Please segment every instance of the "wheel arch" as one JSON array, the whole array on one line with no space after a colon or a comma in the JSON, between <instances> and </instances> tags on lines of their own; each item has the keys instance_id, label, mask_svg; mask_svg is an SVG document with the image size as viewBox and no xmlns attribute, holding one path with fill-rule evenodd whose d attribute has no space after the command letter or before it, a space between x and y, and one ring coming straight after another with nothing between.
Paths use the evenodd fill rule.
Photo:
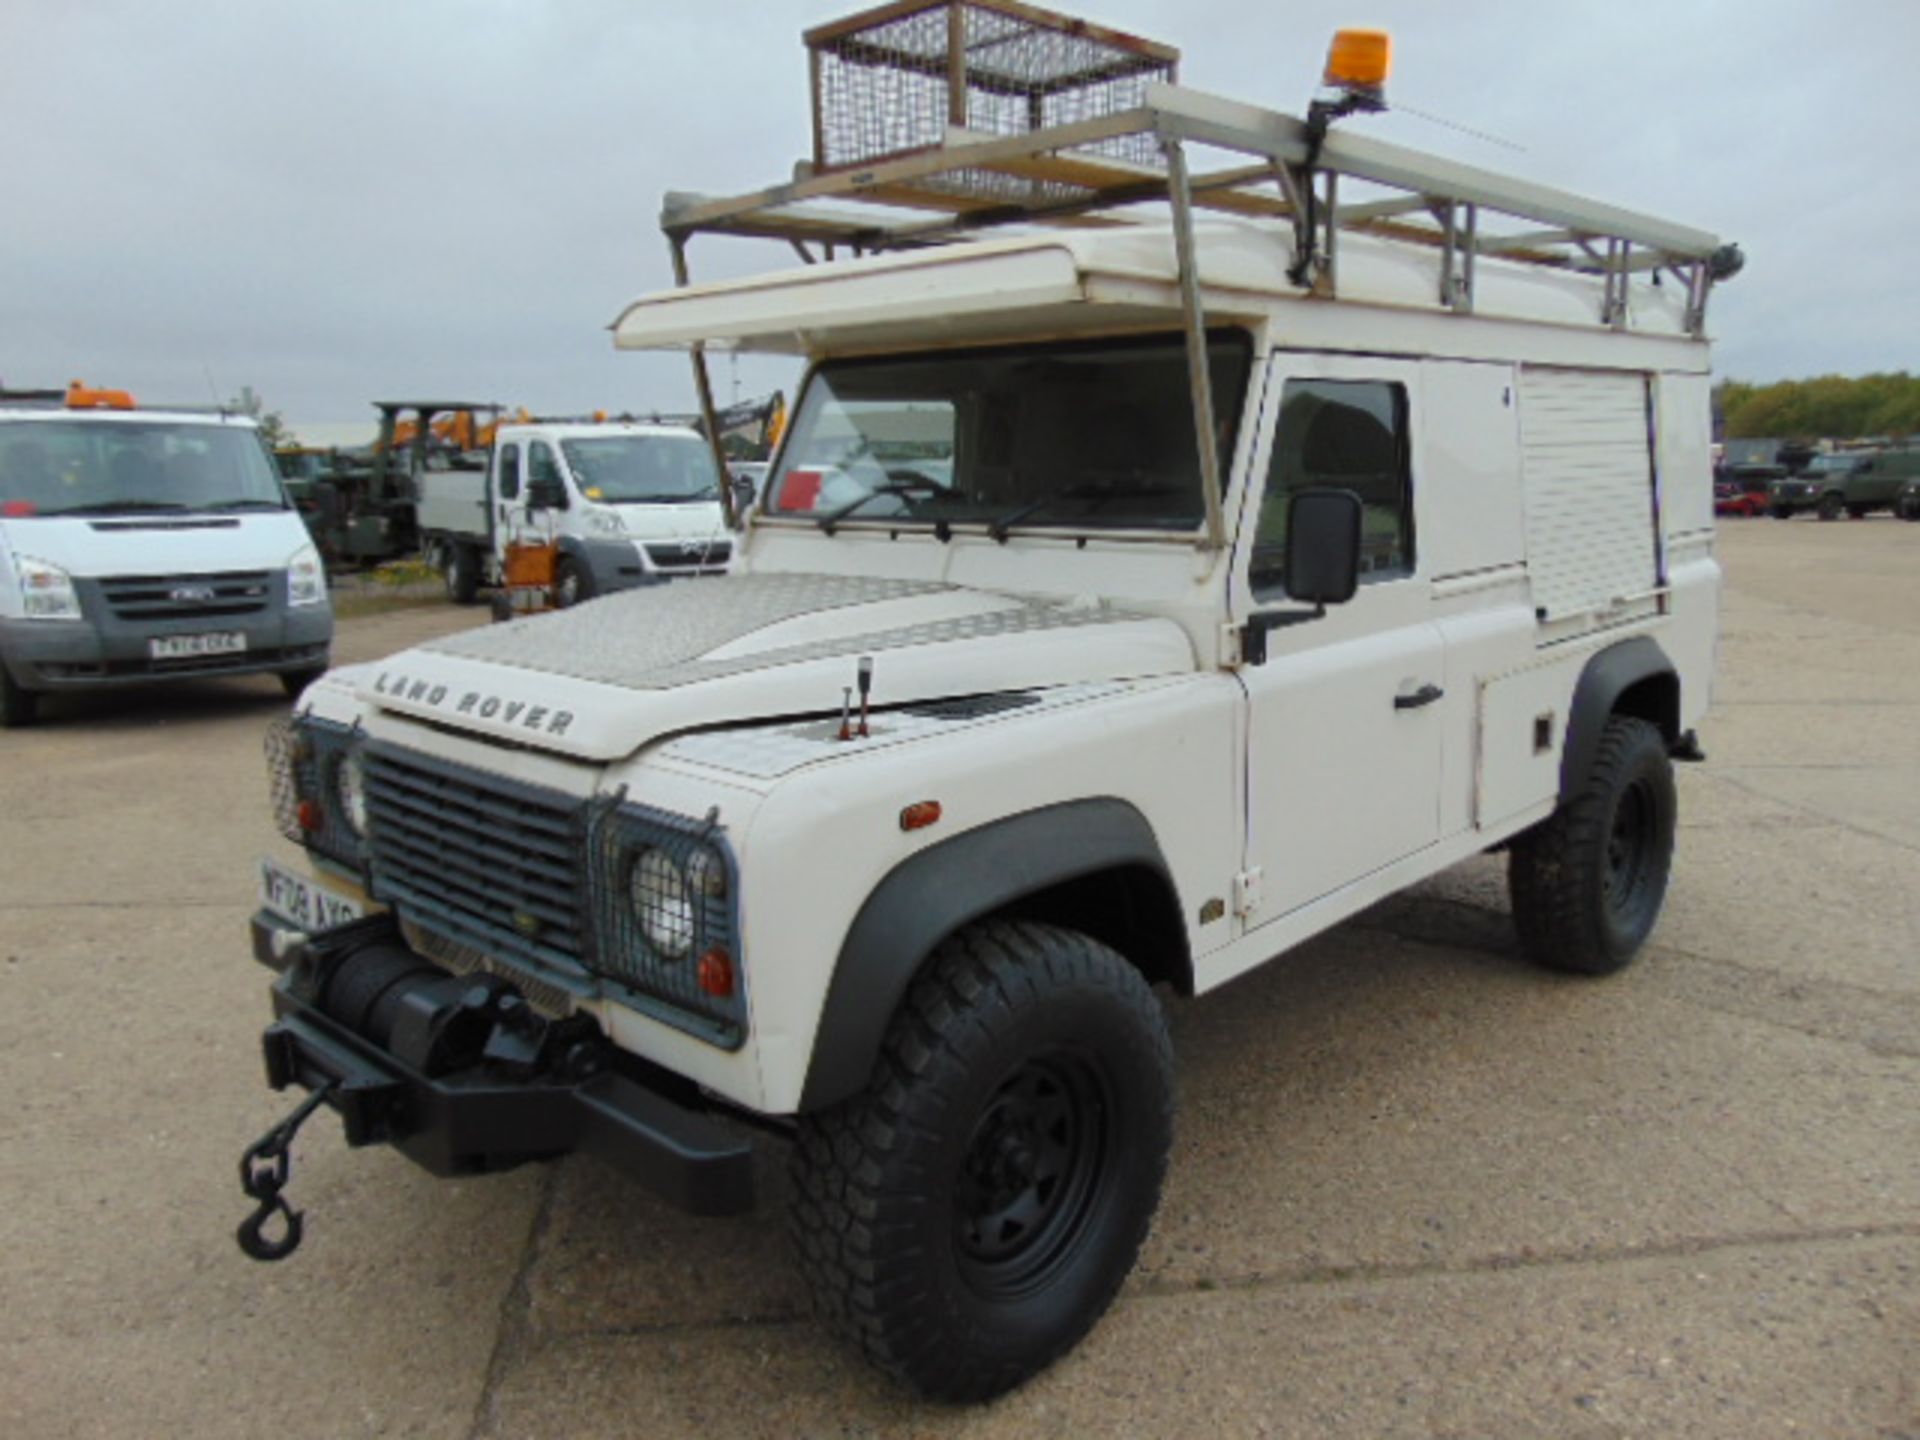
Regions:
<instances>
[{"instance_id":1,"label":"wheel arch","mask_svg":"<svg viewBox=\"0 0 1920 1440\"><path fill-rule=\"evenodd\" d=\"M866 1083L888 1025L912 981L938 943L965 925L998 913L1079 929L1117 950L1150 982L1163 981L1191 994L1192 962L1177 890L1151 825L1138 808L1121 799L1102 797L1063 802L990 822L920 851L893 868L870 893L845 935L817 1027L799 1108L807 1113L848 1099Z\"/></svg>"},{"instance_id":2,"label":"wheel arch","mask_svg":"<svg viewBox=\"0 0 1920 1440\"><path fill-rule=\"evenodd\" d=\"M1607 647L1589 658L1577 682L1570 708L1560 773L1559 802L1564 804L1577 794L1592 767L1607 720L1615 714L1629 715L1655 724L1670 747L1681 743L1681 684L1677 669L1656 641L1648 636L1637 636Z\"/></svg>"}]
</instances>

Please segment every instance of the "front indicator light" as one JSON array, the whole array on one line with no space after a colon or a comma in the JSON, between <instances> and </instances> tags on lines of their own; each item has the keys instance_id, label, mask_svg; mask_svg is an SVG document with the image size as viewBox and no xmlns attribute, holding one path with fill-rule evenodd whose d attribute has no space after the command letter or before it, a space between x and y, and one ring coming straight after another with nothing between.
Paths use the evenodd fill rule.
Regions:
<instances>
[{"instance_id":1,"label":"front indicator light","mask_svg":"<svg viewBox=\"0 0 1920 1440\"><path fill-rule=\"evenodd\" d=\"M934 825L942 816L942 807L939 801L922 801L905 807L900 813L899 822L901 830L908 832Z\"/></svg>"},{"instance_id":2,"label":"front indicator light","mask_svg":"<svg viewBox=\"0 0 1920 1440\"><path fill-rule=\"evenodd\" d=\"M729 998L734 993L735 981L733 964L730 956L724 948L715 947L705 952L700 958L697 970L697 978L701 989L706 993L717 998Z\"/></svg>"},{"instance_id":3,"label":"front indicator light","mask_svg":"<svg viewBox=\"0 0 1920 1440\"><path fill-rule=\"evenodd\" d=\"M308 831L317 831L322 828L324 821L322 809L316 801L309 799L304 799L299 802L296 812L296 819L301 830Z\"/></svg>"}]
</instances>

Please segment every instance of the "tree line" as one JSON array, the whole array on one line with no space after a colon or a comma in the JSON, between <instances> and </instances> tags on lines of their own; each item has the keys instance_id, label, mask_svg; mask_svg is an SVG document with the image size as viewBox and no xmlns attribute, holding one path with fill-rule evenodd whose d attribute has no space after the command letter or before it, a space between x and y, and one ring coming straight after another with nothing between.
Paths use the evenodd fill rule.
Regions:
<instances>
[{"instance_id":1,"label":"tree line","mask_svg":"<svg viewBox=\"0 0 1920 1440\"><path fill-rule=\"evenodd\" d=\"M1901 437L1920 434L1920 377L1899 372L1852 377L1830 376L1760 385L1729 379L1715 388L1715 408L1724 418L1727 438L1816 439L1820 438Z\"/></svg>"}]
</instances>

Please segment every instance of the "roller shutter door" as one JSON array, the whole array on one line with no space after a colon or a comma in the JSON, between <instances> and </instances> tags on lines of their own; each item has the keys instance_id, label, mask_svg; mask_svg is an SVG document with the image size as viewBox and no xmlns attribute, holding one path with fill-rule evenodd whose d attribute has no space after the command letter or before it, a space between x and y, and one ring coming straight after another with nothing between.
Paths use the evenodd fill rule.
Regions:
<instances>
[{"instance_id":1,"label":"roller shutter door","mask_svg":"<svg viewBox=\"0 0 1920 1440\"><path fill-rule=\"evenodd\" d=\"M1523 366L1520 383L1521 444L1528 564L1534 603L1544 622L1557 628L1585 617L1598 622L1653 605L1649 595L1660 583L1647 382L1644 375Z\"/></svg>"}]
</instances>

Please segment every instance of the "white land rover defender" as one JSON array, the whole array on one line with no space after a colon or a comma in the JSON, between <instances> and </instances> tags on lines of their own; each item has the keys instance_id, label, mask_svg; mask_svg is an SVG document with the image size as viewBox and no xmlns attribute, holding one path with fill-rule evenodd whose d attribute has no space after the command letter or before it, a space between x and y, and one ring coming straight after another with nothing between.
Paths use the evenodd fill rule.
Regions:
<instances>
[{"instance_id":1,"label":"white land rover defender","mask_svg":"<svg viewBox=\"0 0 1920 1440\"><path fill-rule=\"evenodd\" d=\"M1174 1063L1154 987L1205 993L1461 858L1506 846L1522 949L1543 966L1602 975L1630 962L1659 917L1675 843L1674 757L1699 759L1692 730L1708 705L1719 585L1709 473L1707 292L1738 260L1708 234L1328 129L1329 106L1303 122L1158 83L1126 114L996 139L978 137L728 200L671 199L663 222L677 253L694 233L748 233L878 253L644 297L617 321L619 346L787 350L811 362L794 418L724 580L628 592L559 614L465 633L323 679L269 746L279 822L314 858L314 882L278 873L253 935L274 980L268 1079L313 1093L249 1154L247 1249L274 1259L299 1239L282 1192L291 1129L324 1097L355 1144L390 1143L439 1173L474 1173L586 1149L695 1211L738 1212L752 1203L744 1118L790 1135L799 1258L825 1317L883 1367L931 1396L978 1400L1014 1386L1075 1345L1112 1301L1154 1217L1174 1122ZM914 201L979 176L1073 177L1073 185L1002 186L991 218L1099 219L1145 195L1171 205L1171 221L968 235L981 218L886 220L819 200ZM1147 137L1165 164L1145 169L1086 147L1120 133ZM1224 169L1190 172L1200 147L1232 153ZM1198 204L1254 217L1194 225Z\"/></svg>"}]
</instances>

